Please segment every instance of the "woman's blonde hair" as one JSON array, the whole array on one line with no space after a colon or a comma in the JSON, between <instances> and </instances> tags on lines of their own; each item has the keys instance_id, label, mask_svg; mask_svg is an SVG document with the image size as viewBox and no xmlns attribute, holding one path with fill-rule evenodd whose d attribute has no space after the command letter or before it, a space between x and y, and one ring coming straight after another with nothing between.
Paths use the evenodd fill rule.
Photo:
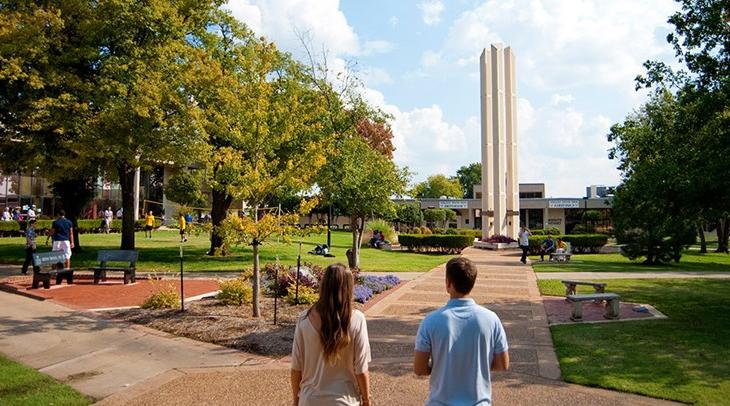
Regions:
<instances>
[{"instance_id":1,"label":"woman's blonde hair","mask_svg":"<svg viewBox=\"0 0 730 406\"><path fill-rule=\"evenodd\" d=\"M338 360L340 352L350 343L349 329L352 307L354 282L352 273L342 264L336 263L327 267L320 283L320 295L318 300L313 306L319 314L321 320L320 337L324 351L325 359L332 364Z\"/></svg>"}]
</instances>

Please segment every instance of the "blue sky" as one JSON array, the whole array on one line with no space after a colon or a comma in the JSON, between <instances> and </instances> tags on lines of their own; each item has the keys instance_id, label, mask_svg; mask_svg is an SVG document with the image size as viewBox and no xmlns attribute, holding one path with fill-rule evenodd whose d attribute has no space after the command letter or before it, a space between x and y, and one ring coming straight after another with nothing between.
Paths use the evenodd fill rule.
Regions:
<instances>
[{"instance_id":1,"label":"blue sky","mask_svg":"<svg viewBox=\"0 0 730 406\"><path fill-rule=\"evenodd\" d=\"M240 20L296 56L302 56L303 50L296 32L306 33L315 49L327 49L329 64L337 71L353 61L364 85L363 93L368 100L392 115L397 164L410 167L416 182L436 173L451 175L460 167L480 159L478 56L482 49L497 41L512 46L517 58L519 163L519 182L545 182L548 196L582 196L589 184L617 184L620 178L613 161L608 160L605 136L611 124L621 120L646 98L644 93L634 91L633 77L643 72L641 65L647 58L673 62L673 52L664 39L670 28L665 20L677 7L671 0L623 0L601 1L535 0L397 0L230 0L228 6Z\"/></svg>"}]
</instances>

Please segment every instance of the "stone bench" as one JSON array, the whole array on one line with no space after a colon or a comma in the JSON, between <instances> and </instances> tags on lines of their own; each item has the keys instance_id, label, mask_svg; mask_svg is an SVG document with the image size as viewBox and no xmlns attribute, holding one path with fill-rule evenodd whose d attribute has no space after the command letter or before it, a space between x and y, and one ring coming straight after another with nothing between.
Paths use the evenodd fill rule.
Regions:
<instances>
[{"instance_id":1,"label":"stone bench","mask_svg":"<svg viewBox=\"0 0 730 406\"><path fill-rule=\"evenodd\" d=\"M583 321L582 308L582 302L587 301L606 301L605 312L603 316L607 319L619 319L620 315L619 311L620 307L620 295L613 293L602 293L598 294L586 294L580 295L578 294L570 295L566 298L568 302L574 303L574 306L571 317L571 321Z\"/></svg>"},{"instance_id":2,"label":"stone bench","mask_svg":"<svg viewBox=\"0 0 730 406\"><path fill-rule=\"evenodd\" d=\"M124 284L127 284L136 282L136 264L138 257L138 251L134 250L99 250L97 254L97 259L100 265L91 269L94 271L94 284L98 284L100 280L106 280L106 276L107 272L124 272ZM109 262L128 264L125 266L109 266Z\"/></svg>"},{"instance_id":3,"label":"stone bench","mask_svg":"<svg viewBox=\"0 0 730 406\"><path fill-rule=\"evenodd\" d=\"M560 280L565 285L566 291L566 297L570 295L576 294L576 286L581 285L592 286L596 294L604 293L605 289L606 283L572 280Z\"/></svg>"},{"instance_id":4,"label":"stone bench","mask_svg":"<svg viewBox=\"0 0 730 406\"><path fill-rule=\"evenodd\" d=\"M60 285L65 278L68 284L73 284L73 277L74 269L70 268L65 268L66 257L62 251L50 251L52 252L37 253L33 254L33 273L32 288L37 289L41 283L45 289L50 289L50 281L52 276L56 276L56 285Z\"/></svg>"}]
</instances>

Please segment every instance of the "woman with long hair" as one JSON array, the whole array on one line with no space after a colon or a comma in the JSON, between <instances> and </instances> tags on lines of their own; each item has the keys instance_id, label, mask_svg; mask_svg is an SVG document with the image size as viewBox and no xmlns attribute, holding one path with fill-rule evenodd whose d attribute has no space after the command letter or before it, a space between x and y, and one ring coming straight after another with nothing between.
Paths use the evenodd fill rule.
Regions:
<instances>
[{"instance_id":1,"label":"woman with long hair","mask_svg":"<svg viewBox=\"0 0 730 406\"><path fill-rule=\"evenodd\" d=\"M300 406L355 405L368 406L370 401L368 364L371 360L366 321L363 313L352 309L354 281L352 273L342 264L332 264L326 269L320 284L318 301L308 310L302 313L297 324L292 349L291 379L294 404Z\"/></svg>"}]
</instances>

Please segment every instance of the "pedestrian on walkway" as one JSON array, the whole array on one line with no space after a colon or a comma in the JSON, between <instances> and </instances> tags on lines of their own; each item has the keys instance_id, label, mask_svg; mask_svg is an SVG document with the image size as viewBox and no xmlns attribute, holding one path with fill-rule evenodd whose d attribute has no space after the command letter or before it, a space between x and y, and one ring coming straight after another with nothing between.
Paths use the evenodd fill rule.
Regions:
<instances>
[{"instance_id":1,"label":"pedestrian on walkway","mask_svg":"<svg viewBox=\"0 0 730 406\"><path fill-rule=\"evenodd\" d=\"M527 255L529 250L529 238L531 234L527 227L523 226L518 234L518 240L519 245L522 250L522 255L520 261L524 264L526 264Z\"/></svg>"},{"instance_id":2,"label":"pedestrian on walkway","mask_svg":"<svg viewBox=\"0 0 730 406\"><path fill-rule=\"evenodd\" d=\"M104 233L108 234L110 232L113 216L113 212L110 206L103 213L104 225L103 229Z\"/></svg>"},{"instance_id":3,"label":"pedestrian on walkway","mask_svg":"<svg viewBox=\"0 0 730 406\"><path fill-rule=\"evenodd\" d=\"M155 216L154 216L152 211L149 211L145 218L145 237L153 238L152 237L152 231L154 227L155 221Z\"/></svg>"},{"instance_id":4,"label":"pedestrian on walkway","mask_svg":"<svg viewBox=\"0 0 730 406\"><path fill-rule=\"evenodd\" d=\"M181 212L180 211L178 222L180 238L181 242L186 242L187 240L186 232L187 227L187 223L185 215Z\"/></svg>"},{"instance_id":5,"label":"pedestrian on walkway","mask_svg":"<svg viewBox=\"0 0 730 406\"><path fill-rule=\"evenodd\" d=\"M27 274L28 268L32 263L33 259L32 257L35 252L37 248L35 227L36 219L32 217L28 222L27 227L25 231L26 242L25 247L26 256L22 268L22 274Z\"/></svg>"},{"instance_id":6,"label":"pedestrian on walkway","mask_svg":"<svg viewBox=\"0 0 730 406\"><path fill-rule=\"evenodd\" d=\"M420 376L430 376L430 389L426 405L492 405L491 371L500 371L508 369L509 365L508 345L505 331L498 316L493 312L477 304L468 296L474 286L477 276L477 268L468 258L458 257L450 260L446 266L446 289L451 298L445 306L428 315L421 323L416 338L414 361L414 372Z\"/></svg>"},{"instance_id":7,"label":"pedestrian on walkway","mask_svg":"<svg viewBox=\"0 0 730 406\"><path fill-rule=\"evenodd\" d=\"M300 315L295 332L292 350L291 377L294 405L304 406L313 405L356 405L369 406L370 400L368 365L371 359L366 321L363 313L353 308L354 284L352 273L342 264L332 264L326 269L320 285L320 299L308 310Z\"/></svg>"},{"instance_id":8,"label":"pedestrian on walkway","mask_svg":"<svg viewBox=\"0 0 730 406\"><path fill-rule=\"evenodd\" d=\"M71 221L65 218L65 210L59 210L57 219L53 221L51 231L51 237L53 242L52 251L63 251L65 258L65 267L70 269L70 259L72 254L72 250L74 246L73 231L73 225Z\"/></svg>"}]
</instances>

